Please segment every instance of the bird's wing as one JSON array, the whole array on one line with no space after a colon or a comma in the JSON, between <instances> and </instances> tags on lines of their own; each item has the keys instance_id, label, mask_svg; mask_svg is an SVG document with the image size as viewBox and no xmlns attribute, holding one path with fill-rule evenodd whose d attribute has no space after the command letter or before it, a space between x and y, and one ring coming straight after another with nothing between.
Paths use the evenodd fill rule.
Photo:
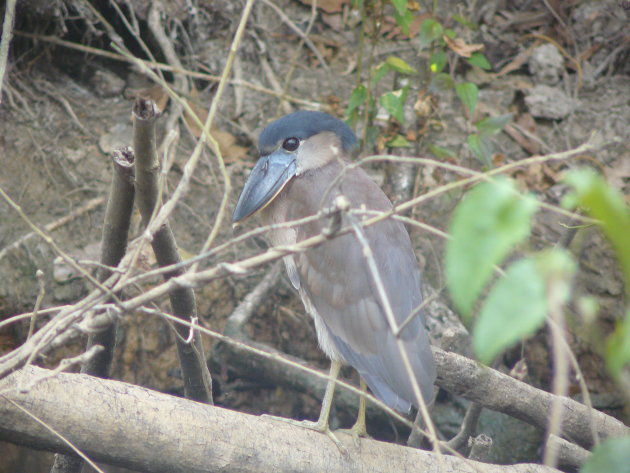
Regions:
<instances>
[{"instance_id":1,"label":"bird's wing","mask_svg":"<svg viewBox=\"0 0 630 473\"><path fill-rule=\"evenodd\" d=\"M374 276L371 272L362 246L354 234L345 234L309 251L293 256L299 277L301 289L305 291L312 305L332 332L360 354L373 354L381 351L384 336L391 332L384 308L384 302L379 295ZM400 222L386 221L364 229L383 286L397 325L401 324L421 301L419 271L406 231ZM421 328L421 318L415 318L402 333L403 340L414 339Z\"/></svg>"},{"instance_id":2,"label":"bird's wing","mask_svg":"<svg viewBox=\"0 0 630 473\"><path fill-rule=\"evenodd\" d=\"M300 279L300 287L306 307L322 322L317 332L323 347L330 342L344 360L358 370L377 397L399 411L408 411L410 403L417 404L413 384L401 356L400 348L385 316L384 305L379 295L362 246L353 234L348 234L307 252L294 256ZM397 325L400 326L421 302L419 270L406 231L398 222L386 221L365 231L383 285ZM435 371L434 362L422 316L418 315L402 330L401 339L416 380L425 400L429 400L432 394Z\"/></svg>"}]
</instances>

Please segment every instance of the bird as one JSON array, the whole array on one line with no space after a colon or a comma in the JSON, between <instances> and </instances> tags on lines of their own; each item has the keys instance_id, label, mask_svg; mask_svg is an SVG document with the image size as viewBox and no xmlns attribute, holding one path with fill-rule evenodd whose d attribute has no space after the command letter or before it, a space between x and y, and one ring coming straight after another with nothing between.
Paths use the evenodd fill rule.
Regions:
<instances>
[{"instance_id":1,"label":"bird","mask_svg":"<svg viewBox=\"0 0 630 473\"><path fill-rule=\"evenodd\" d=\"M326 219L326 209L336 209L341 218L338 227L349 227L351 231L327 238L323 244L283 257L289 281L299 293L306 310L313 318L320 347L331 360L330 374L318 422L304 421L298 424L326 433L338 443L328 424L336 380L341 365L350 365L359 372L362 390L367 385L377 398L398 412L408 413L412 405L419 407L418 388L426 406L432 399L436 370L422 310L421 275L408 232L402 222L390 217L365 227L359 225L364 218L392 211L393 205L381 188L359 167L350 165L358 143L355 133L345 122L324 112L299 110L271 122L259 136L259 158L245 183L233 212L232 220L235 226L257 213L264 225L270 225L269 239L272 246L291 245L331 230L330 218ZM357 421L350 430L355 438L367 435L365 419L365 400L362 395ZM401 347L405 351L408 364L404 361ZM408 369L416 380L416 390ZM301 219L299 224L286 224Z\"/></svg>"}]
</instances>

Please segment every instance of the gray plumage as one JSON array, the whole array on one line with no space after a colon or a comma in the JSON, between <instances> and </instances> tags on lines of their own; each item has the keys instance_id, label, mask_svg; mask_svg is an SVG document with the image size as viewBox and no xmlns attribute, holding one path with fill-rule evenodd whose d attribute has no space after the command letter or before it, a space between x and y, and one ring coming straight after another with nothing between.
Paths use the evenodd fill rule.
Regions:
<instances>
[{"instance_id":1,"label":"gray plumage","mask_svg":"<svg viewBox=\"0 0 630 473\"><path fill-rule=\"evenodd\" d=\"M285 257L285 263L290 280L299 293L307 310L314 319L320 346L330 358L349 364L357 370L377 397L394 409L404 412L417 403L394 336L388 323L361 245L353 233L347 233L308 251ZM261 160L270 155L282 161L289 168L266 194L266 201L257 203L257 208L245 202L248 182L235 211L236 221L260 209L265 224L286 222L313 215L322 209L330 207L337 196L342 195L348 199L352 208L379 211L392 210L391 201L361 168L343 170L348 163L345 158L355 145L356 139L350 128L342 122L326 114L302 111L283 117L267 127L260 137ZM364 229L397 323L401 324L422 301L420 274L409 236L403 224L395 219L387 219ZM422 313L400 333L412 367L426 403L431 400L436 372ZM325 218L302 225L272 230L270 240L273 245L291 244L321 233L329 223ZM269 163L260 161L252 173L268 178ZM300 147L290 152L283 148L286 139L293 137L300 139ZM281 183L287 173L294 175ZM343 226L349 224L344 216Z\"/></svg>"}]
</instances>

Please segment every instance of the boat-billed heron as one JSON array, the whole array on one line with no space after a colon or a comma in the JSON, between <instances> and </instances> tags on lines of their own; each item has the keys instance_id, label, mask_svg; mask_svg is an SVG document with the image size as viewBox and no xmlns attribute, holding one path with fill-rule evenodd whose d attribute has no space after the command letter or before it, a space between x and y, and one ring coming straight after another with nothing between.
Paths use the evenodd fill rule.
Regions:
<instances>
[{"instance_id":1,"label":"boat-billed heron","mask_svg":"<svg viewBox=\"0 0 630 473\"><path fill-rule=\"evenodd\" d=\"M422 312L417 310L422 301L420 273L408 233L400 221L389 218L361 229L358 225L365 217L392 210L391 202L375 182L360 167L347 167L358 140L352 130L342 121L322 112L297 111L272 122L261 133L259 141L260 156L243 189L233 214L233 222L237 223L259 211L264 224L282 224L318 214L331 207L340 195L350 207L342 216L340 226L354 228L315 247L285 257L284 261L291 284L298 290L305 307L314 320L320 347L332 360L330 379L335 380L342 363L353 366L378 399L400 412L409 412L410 406L419 404L412 376L426 403L431 399L436 371ZM322 217L301 224L274 226L269 234L272 245L290 245L324 232L330 225L329 219ZM328 419L335 383L329 381L318 422L306 425L332 435L328 427ZM363 397L357 422L352 430L354 435L365 435L365 405ZM396 338L392 325L392 314L395 327L405 326ZM366 244L372 252L371 266L366 255ZM408 364L404 360L401 349L405 351Z\"/></svg>"}]
</instances>

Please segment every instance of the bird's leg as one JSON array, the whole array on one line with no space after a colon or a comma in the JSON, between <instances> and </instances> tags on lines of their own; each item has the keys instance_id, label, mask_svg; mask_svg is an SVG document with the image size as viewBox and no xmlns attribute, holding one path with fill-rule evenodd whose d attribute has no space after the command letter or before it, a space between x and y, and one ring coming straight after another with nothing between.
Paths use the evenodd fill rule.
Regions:
<instances>
[{"instance_id":1,"label":"bird's leg","mask_svg":"<svg viewBox=\"0 0 630 473\"><path fill-rule=\"evenodd\" d=\"M335 382L338 376L341 366L339 361L333 360L331 364L328 383L326 389L322 403L322 406L318 420L315 422L307 420L299 421L282 417L270 416L264 415L266 417L285 422L298 426L324 433L331 439L343 454L347 454L347 450L330 429L329 426L329 420L336 384Z\"/></svg>"},{"instance_id":2,"label":"bird's leg","mask_svg":"<svg viewBox=\"0 0 630 473\"><path fill-rule=\"evenodd\" d=\"M360 396L358 413L356 423L349 429L341 429L340 431L348 433L353 437L354 443L358 446L359 442L359 438L369 438L366 427L366 401L365 396ZM360 376L360 387L362 392L367 393L367 386L363 378Z\"/></svg>"},{"instance_id":3,"label":"bird's leg","mask_svg":"<svg viewBox=\"0 0 630 473\"><path fill-rule=\"evenodd\" d=\"M332 359L329 375L329 378L322 403L322 406L319 417L317 422L313 423L313 429L323 432L331 432L329 428L329 419L336 386L335 382L338 376L341 366L341 362Z\"/></svg>"}]
</instances>

